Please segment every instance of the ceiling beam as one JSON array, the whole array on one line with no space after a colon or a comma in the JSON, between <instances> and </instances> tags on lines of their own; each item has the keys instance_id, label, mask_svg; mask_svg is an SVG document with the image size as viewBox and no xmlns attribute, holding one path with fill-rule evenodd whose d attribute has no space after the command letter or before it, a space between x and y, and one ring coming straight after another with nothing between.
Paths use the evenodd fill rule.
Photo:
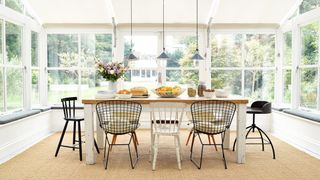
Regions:
<instances>
[{"instance_id":1,"label":"ceiling beam","mask_svg":"<svg viewBox=\"0 0 320 180\"><path fill-rule=\"evenodd\" d=\"M296 1L285 16L282 18L280 22L279 21L280 26L284 24L296 11L299 7L303 1L304 0L296 0Z\"/></svg>"},{"instance_id":2,"label":"ceiling beam","mask_svg":"<svg viewBox=\"0 0 320 180\"><path fill-rule=\"evenodd\" d=\"M43 24L43 21L42 20L34 10L28 0L22 0L23 3L27 11L34 17L37 22L41 25Z\"/></svg>"},{"instance_id":3,"label":"ceiling beam","mask_svg":"<svg viewBox=\"0 0 320 180\"><path fill-rule=\"evenodd\" d=\"M205 22L206 22L210 23L210 24L207 25L210 25L211 24L212 19L212 17L213 19L216 14L217 13L220 1L221 0L213 0L211 4L211 6L207 17Z\"/></svg>"}]
</instances>

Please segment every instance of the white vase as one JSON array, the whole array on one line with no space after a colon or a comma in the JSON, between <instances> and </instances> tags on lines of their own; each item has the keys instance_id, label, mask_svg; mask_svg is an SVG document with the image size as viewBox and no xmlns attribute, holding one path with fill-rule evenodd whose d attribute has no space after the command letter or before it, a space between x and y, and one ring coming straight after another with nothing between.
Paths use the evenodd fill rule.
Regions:
<instances>
[{"instance_id":1,"label":"white vase","mask_svg":"<svg viewBox=\"0 0 320 180\"><path fill-rule=\"evenodd\" d=\"M118 89L117 90L118 84L118 83L116 80L115 82L109 81L109 90L115 93L116 93Z\"/></svg>"}]
</instances>

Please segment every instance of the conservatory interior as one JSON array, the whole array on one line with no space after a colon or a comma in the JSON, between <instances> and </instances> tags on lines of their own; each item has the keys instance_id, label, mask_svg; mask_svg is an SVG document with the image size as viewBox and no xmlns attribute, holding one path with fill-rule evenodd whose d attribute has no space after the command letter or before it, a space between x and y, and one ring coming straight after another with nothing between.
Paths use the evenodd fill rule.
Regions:
<instances>
[{"instance_id":1,"label":"conservatory interior","mask_svg":"<svg viewBox=\"0 0 320 180\"><path fill-rule=\"evenodd\" d=\"M178 179L211 179L215 178L238 179L317 179L320 173L320 0L100 0L0 0L0 179Z\"/></svg>"}]
</instances>

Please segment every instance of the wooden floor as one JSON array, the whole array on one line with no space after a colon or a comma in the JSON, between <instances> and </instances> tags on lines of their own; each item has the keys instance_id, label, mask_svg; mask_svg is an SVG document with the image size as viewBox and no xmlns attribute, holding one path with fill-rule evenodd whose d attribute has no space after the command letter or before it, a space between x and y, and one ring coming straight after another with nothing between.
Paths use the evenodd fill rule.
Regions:
<instances>
[{"instance_id":1,"label":"wooden floor","mask_svg":"<svg viewBox=\"0 0 320 180\"><path fill-rule=\"evenodd\" d=\"M310 156L277 139L272 137L276 150L277 159L273 161L270 147L266 147L266 149L263 153L260 146L247 146L246 164L236 164L234 152L227 150L226 154L228 169L224 169L220 147L217 152L211 147L205 148L203 166L200 171L189 161L190 146L183 145L183 155L182 170L178 170L173 142L173 138L169 137L160 138L160 146L156 170L152 172L149 157L150 133L146 130L139 130L137 133L140 143L139 147L140 159L135 169L130 168L127 147L114 147L110 155L108 170L105 170L102 163L103 155L98 155L97 164L93 165L86 165L84 161L80 163L79 158L78 151L73 152L71 149L62 148L57 158L53 157L60 134L58 133L47 138L26 151L0 166L0 180L39 179L49 180L54 179L105 179L125 180L138 179L142 180L157 179L173 180L200 179L293 179L320 179L320 160ZM184 143L188 134L187 129L181 132L182 145ZM129 137L125 136L117 140L124 143ZM198 158L200 147L198 143L195 147ZM67 142L71 140L71 134L68 134L65 138ZM221 137L216 137L217 141Z\"/></svg>"}]
</instances>

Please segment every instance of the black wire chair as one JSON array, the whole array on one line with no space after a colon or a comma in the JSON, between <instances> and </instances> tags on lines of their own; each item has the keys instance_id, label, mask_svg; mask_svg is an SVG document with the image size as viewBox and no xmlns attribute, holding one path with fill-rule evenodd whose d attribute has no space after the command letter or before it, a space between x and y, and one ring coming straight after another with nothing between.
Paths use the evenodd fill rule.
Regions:
<instances>
[{"instance_id":1,"label":"black wire chair","mask_svg":"<svg viewBox=\"0 0 320 180\"><path fill-rule=\"evenodd\" d=\"M56 158L59 152L60 148L61 147L72 148L74 152L75 149L79 149L80 162L81 160L82 162L82 143L85 141L82 141L81 136L82 138L81 131L81 124L80 122L84 120L84 118L76 115L75 110L76 112L75 103L76 99L77 101L77 97L67 97L61 99L63 111L64 113L64 120L66 121L56 150L55 156ZM63 142L64 137L69 121L73 121L73 142L72 146L68 145L62 145L62 140ZM94 144L97 151L100 154L99 149L95 140L94 139ZM76 140L76 128L78 123L78 140ZM78 142L78 144L75 143Z\"/></svg>"},{"instance_id":2,"label":"black wire chair","mask_svg":"<svg viewBox=\"0 0 320 180\"><path fill-rule=\"evenodd\" d=\"M251 125L245 128L248 129L247 133L245 137L247 139L260 139L262 143L248 142L245 144L252 145L257 145L261 144L262 146L262 151L264 151L264 148L266 144L270 144L272 149L273 157L273 159L276 159L275 150L271 140L268 136L261 128L256 125L255 120L255 115L258 114L270 114L272 111L272 106L270 102L264 101L256 101L252 103L250 108L247 108L247 113L253 115L253 118L252 125ZM249 135L251 131L254 133L256 128L258 131L260 137L249 137ZM235 146L237 141L237 137L234 141L233 146L233 151L235 150ZM264 136L267 138L266 140L264 137Z\"/></svg>"},{"instance_id":3,"label":"black wire chair","mask_svg":"<svg viewBox=\"0 0 320 180\"><path fill-rule=\"evenodd\" d=\"M225 169L227 169L226 159L225 158L223 145L225 137L225 132L230 126L236 109L236 105L232 102L216 100L207 100L201 101L196 102L191 105L191 111L193 122L194 128L194 132L192 140L191 148L190 159L196 166L199 169L201 169L203 156L203 150L204 146L213 146L214 144L205 144L201 138L200 134L205 134L209 136L214 135L221 134L221 144L217 144L215 145L220 145L222 149L222 153ZM201 144L201 153L199 165L193 158L193 148L196 135L199 139Z\"/></svg>"},{"instance_id":4,"label":"black wire chair","mask_svg":"<svg viewBox=\"0 0 320 180\"><path fill-rule=\"evenodd\" d=\"M134 144L136 155L136 161L133 163L131 155L130 144L132 143L130 142L135 140L135 131L139 126L139 119L141 114L142 108L141 104L134 102L130 101L118 100L112 100L108 101L101 102L96 105L96 110L100 125L100 127L104 130L106 137L105 142L104 153L105 169L107 169L108 164L109 156L112 146L124 145L128 146L130 162L131 163L131 167L133 170L139 158L137 147L135 142ZM126 144L116 144L113 138L111 144L108 138L108 134L115 135L115 136L129 134L130 136L129 142ZM107 156L106 153L106 143L108 144Z\"/></svg>"}]
</instances>

